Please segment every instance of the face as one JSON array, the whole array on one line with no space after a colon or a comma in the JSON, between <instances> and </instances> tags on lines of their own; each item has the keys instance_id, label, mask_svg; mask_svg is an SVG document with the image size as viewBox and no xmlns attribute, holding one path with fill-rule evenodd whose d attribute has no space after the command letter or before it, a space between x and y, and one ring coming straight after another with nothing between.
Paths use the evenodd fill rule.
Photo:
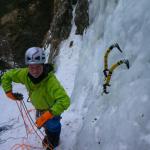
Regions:
<instances>
[{"instance_id":1,"label":"face","mask_svg":"<svg viewBox=\"0 0 150 150\"><path fill-rule=\"evenodd\" d=\"M27 67L29 68L29 72L34 78L38 78L43 72L43 65L41 64L31 64Z\"/></svg>"}]
</instances>

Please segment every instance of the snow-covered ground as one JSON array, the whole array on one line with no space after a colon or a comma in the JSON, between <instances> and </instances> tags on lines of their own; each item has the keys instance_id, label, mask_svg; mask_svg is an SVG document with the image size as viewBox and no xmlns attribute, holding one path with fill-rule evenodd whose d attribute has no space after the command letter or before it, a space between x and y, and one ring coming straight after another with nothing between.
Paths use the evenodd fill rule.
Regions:
<instances>
[{"instance_id":1,"label":"snow-covered ground","mask_svg":"<svg viewBox=\"0 0 150 150\"><path fill-rule=\"evenodd\" d=\"M63 85L71 98L71 106L62 116L62 132L60 145L57 150L150 150L150 74L150 14L150 0L144 0L140 1L134 0L93 0L89 0L90 6L89 12L90 16L90 25L83 36L74 35L75 26L72 27L72 31L68 40L62 42L60 53L57 59L57 70L56 75ZM23 139L26 135L26 131L19 111L15 102L7 99L1 87L0 88L0 128L6 126L7 128L2 133L0 129L0 150L11 150L17 149L14 144L20 144L24 143L41 148L41 140L34 134L29 134L29 139ZM128 71L124 65L117 68L112 75L111 85L108 89L110 93L107 95L101 95L104 76L103 73L103 56L109 46L114 42L118 42L123 51L123 55L116 50L112 51L109 57L109 66L117 61L121 59L128 59L130 63L130 68ZM23 93L25 102L28 97L24 86L16 84L14 84L14 90ZM31 115L35 113L30 103L26 103L28 108L32 110ZM71 41L74 42L72 47L68 47Z\"/></svg>"}]
</instances>

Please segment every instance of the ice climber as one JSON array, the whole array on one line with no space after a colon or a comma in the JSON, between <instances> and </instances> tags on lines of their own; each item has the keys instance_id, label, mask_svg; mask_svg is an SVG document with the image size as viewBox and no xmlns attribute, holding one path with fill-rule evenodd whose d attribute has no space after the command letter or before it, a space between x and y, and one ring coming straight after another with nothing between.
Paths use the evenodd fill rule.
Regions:
<instances>
[{"instance_id":1,"label":"ice climber","mask_svg":"<svg viewBox=\"0 0 150 150\"><path fill-rule=\"evenodd\" d=\"M26 86L31 102L37 111L37 117L35 122L38 128L44 127L45 131L45 137L42 142L44 144L42 145L46 147L46 150L50 150L50 147L54 147L58 146L60 137L61 127L60 118L61 120L61 114L69 107L70 103L70 99L67 94L66 92L57 79L53 71L49 65L45 64L45 60L46 60L45 54L42 49L43 48L35 47L28 48L25 54L25 62L27 66L26 68L19 68L10 70L5 73L2 77L2 86L8 98L12 99L13 100L23 100L23 95L20 93L14 93L13 91L13 87L12 82L24 84Z\"/></svg>"}]
</instances>

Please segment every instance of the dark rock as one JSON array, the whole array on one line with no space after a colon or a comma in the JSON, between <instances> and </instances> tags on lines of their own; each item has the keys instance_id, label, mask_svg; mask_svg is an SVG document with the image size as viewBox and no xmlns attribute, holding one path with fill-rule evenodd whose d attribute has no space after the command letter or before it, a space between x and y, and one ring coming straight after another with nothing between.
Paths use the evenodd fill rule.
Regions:
<instances>
[{"instance_id":1,"label":"dark rock","mask_svg":"<svg viewBox=\"0 0 150 150\"><path fill-rule=\"evenodd\" d=\"M72 1L72 5L75 5L76 4L78 0L70 0Z\"/></svg>"},{"instance_id":2,"label":"dark rock","mask_svg":"<svg viewBox=\"0 0 150 150\"><path fill-rule=\"evenodd\" d=\"M53 39L58 39L62 40L67 38L69 35L71 28L72 11L72 6L70 0L65 0L59 1L61 0L56 0L57 5L56 3L55 5L54 12L54 18L52 22L50 32L51 30L51 35Z\"/></svg>"},{"instance_id":3,"label":"dark rock","mask_svg":"<svg viewBox=\"0 0 150 150\"><path fill-rule=\"evenodd\" d=\"M73 41L71 41L69 45L69 47L72 47L73 45Z\"/></svg>"},{"instance_id":4,"label":"dark rock","mask_svg":"<svg viewBox=\"0 0 150 150\"><path fill-rule=\"evenodd\" d=\"M71 29L71 21L73 16L72 15L72 7L71 0L55 0L54 7L54 17L52 22L51 25L50 29L51 39L50 41L51 45L50 55L49 62L54 63L55 59L55 58L59 52L59 45L61 41L67 39L70 33Z\"/></svg>"},{"instance_id":5,"label":"dark rock","mask_svg":"<svg viewBox=\"0 0 150 150\"><path fill-rule=\"evenodd\" d=\"M59 45L61 41L67 39L69 35L71 30L72 10L72 5L78 4L75 11L76 14L75 19L75 23L77 27L76 34L82 34L87 27L89 23L88 12L88 0L30 0L13 0L15 1L9 0L0 0L0 60L7 60L4 62L14 62L15 65L24 66L24 54L27 48L34 46L38 46L42 47L47 48L48 44L51 44L51 47L49 61L51 63L55 62L55 58L59 52ZM71 47L72 45L74 43L71 43Z\"/></svg>"},{"instance_id":6,"label":"dark rock","mask_svg":"<svg viewBox=\"0 0 150 150\"><path fill-rule=\"evenodd\" d=\"M5 69L11 69L13 67L11 65L3 60L0 60L0 72L1 70L0 75L3 73L1 72L5 72Z\"/></svg>"},{"instance_id":7,"label":"dark rock","mask_svg":"<svg viewBox=\"0 0 150 150\"><path fill-rule=\"evenodd\" d=\"M50 27L50 22L52 21L53 17L54 0L17 0L13 1L9 0L1 0L0 3L0 36L0 54L1 54L5 53L2 51L6 50L9 51L10 57L12 57L13 61L21 66L24 65L24 54L27 48L31 47L32 46L42 46L42 42L44 38L45 34L46 34ZM1 44L3 40L6 40L8 44L7 45ZM9 57L5 57L5 55L0 56L6 59L7 62Z\"/></svg>"},{"instance_id":8,"label":"dark rock","mask_svg":"<svg viewBox=\"0 0 150 150\"><path fill-rule=\"evenodd\" d=\"M88 0L78 0L75 12L76 16L75 14L75 25L77 26L76 33L76 34L80 34L82 35L84 31L88 26L89 24L89 20L88 9L89 5Z\"/></svg>"}]
</instances>

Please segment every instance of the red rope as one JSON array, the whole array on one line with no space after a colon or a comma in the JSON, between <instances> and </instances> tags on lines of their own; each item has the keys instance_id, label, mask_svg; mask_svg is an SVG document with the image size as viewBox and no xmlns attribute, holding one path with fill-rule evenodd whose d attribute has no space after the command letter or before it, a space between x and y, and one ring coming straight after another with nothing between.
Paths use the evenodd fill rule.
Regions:
<instances>
[{"instance_id":1,"label":"red rope","mask_svg":"<svg viewBox=\"0 0 150 150\"><path fill-rule=\"evenodd\" d=\"M35 129L31 121L32 118L31 117L28 112L28 111L24 102L23 101L22 106L25 106L23 107L25 112L26 112L26 115L33 129L36 134L41 140L42 142L42 139L39 135L37 131ZM50 150L53 150L52 146L53 148L53 145L51 143L49 147L48 145L46 146L50 148ZM37 127L35 123L33 124ZM41 132L43 136L45 135ZM44 143L45 145L47 144L45 143ZM31 118L31 119L30 120L30 118Z\"/></svg>"},{"instance_id":2,"label":"red rope","mask_svg":"<svg viewBox=\"0 0 150 150\"><path fill-rule=\"evenodd\" d=\"M33 130L35 134L36 132L36 134L40 139L42 142L42 139L40 135L38 133L34 127L35 126L36 126L35 124L33 125L29 116L30 116L28 110L25 109L25 106L24 108L25 102L24 104L24 106L22 101L20 101L20 107L19 104L16 100L17 105L23 120L26 131L27 138L28 138L28 134L31 134ZM25 145L23 141L23 144L15 144L11 149L11 150L15 149L13 150L17 150L18 148L22 148L20 149L24 150L24 148L27 148L25 149L30 150L30 148L35 149L43 149L38 147L37 147L26 144ZM30 129L26 122L25 118L27 118L32 128ZM51 149L49 150L53 150L52 146L51 148L52 145L49 146L51 147L47 146L48 147ZM43 136L45 135L41 132ZM23 114L23 111L24 109L24 112ZM29 111L33 111L31 110L29 110ZM23 109L22 111L22 107ZM24 114L25 113L25 116Z\"/></svg>"},{"instance_id":3,"label":"red rope","mask_svg":"<svg viewBox=\"0 0 150 150\"><path fill-rule=\"evenodd\" d=\"M21 107L20 107L18 102L16 100L16 103L20 112L21 115L23 120L26 131L26 134L28 138L27 125L25 121L25 117L24 119L23 113ZM20 102L20 104L21 104L21 103Z\"/></svg>"},{"instance_id":4,"label":"red rope","mask_svg":"<svg viewBox=\"0 0 150 150\"><path fill-rule=\"evenodd\" d=\"M16 150L20 148L23 150L24 150L24 148L28 150L30 150L30 148L35 149L42 150L44 148L32 146L28 144L16 144L10 149L12 150Z\"/></svg>"}]
</instances>

